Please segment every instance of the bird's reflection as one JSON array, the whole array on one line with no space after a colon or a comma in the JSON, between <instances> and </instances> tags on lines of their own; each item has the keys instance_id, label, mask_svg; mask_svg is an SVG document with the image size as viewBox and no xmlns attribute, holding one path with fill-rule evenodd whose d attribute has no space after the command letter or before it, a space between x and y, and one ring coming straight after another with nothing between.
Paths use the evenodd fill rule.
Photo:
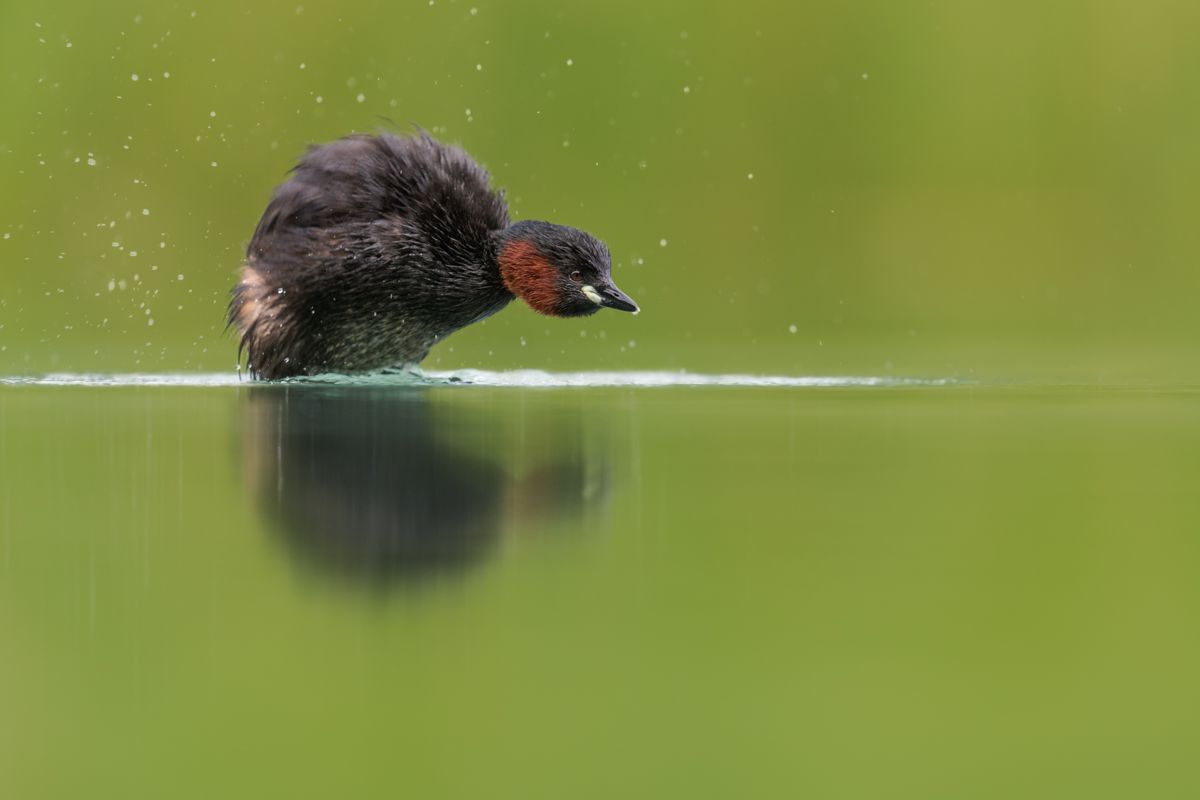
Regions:
<instances>
[{"instance_id":1,"label":"bird's reflection","mask_svg":"<svg viewBox=\"0 0 1200 800\"><path fill-rule=\"evenodd\" d=\"M246 396L243 457L247 480L274 528L297 558L320 569L372 584L384 584L461 571L494 551L502 536L528 529L557 517L580 515L604 501L608 473L603 455L594 451L604 437L585 437L579 417L561 409L537 412L509 404L505 409L422 390L274 386L251 389Z\"/></svg>"}]
</instances>

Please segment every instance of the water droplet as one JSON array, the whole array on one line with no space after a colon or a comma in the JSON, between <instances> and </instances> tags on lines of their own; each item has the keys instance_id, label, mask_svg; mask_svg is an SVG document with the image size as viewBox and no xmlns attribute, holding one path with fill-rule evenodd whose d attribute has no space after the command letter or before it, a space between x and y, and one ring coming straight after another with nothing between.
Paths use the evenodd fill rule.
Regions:
<instances>
[{"instance_id":1,"label":"water droplet","mask_svg":"<svg viewBox=\"0 0 1200 800\"><path fill-rule=\"evenodd\" d=\"M798 329L796 324L791 324L788 329L790 334L796 334Z\"/></svg>"},{"instance_id":2,"label":"water droplet","mask_svg":"<svg viewBox=\"0 0 1200 800\"><path fill-rule=\"evenodd\" d=\"M137 82L139 80L139 76L136 72L130 75L131 81Z\"/></svg>"},{"instance_id":3,"label":"water droplet","mask_svg":"<svg viewBox=\"0 0 1200 800\"><path fill-rule=\"evenodd\" d=\"M358 93L356 97L356 102L361 103L365 102L365 94L363 93Z\"/></svg>"},{"instance_id":4,"label":"water droplet","mask_svg":"<svg viewBox=\"0 0 1200 800\"><path fill-rule=\"evenodd\" d=\"M664 247L665 248L668 244L668 240L664 238L662 238L659 242L660 247Z\"/></svg>"}]
</instances>

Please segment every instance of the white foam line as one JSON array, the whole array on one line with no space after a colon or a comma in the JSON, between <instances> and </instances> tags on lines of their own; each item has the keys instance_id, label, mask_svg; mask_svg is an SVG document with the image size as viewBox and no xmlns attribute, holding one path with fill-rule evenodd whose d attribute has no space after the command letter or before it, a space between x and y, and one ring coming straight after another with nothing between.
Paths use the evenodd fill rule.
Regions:
<instances>
[{"instance_id":1,"label":"white foam line","mask_svg":"<svg viewBox=\"0 0 1200 800\"><path fill-rule=\"evenodd\" d=\"M603 387L656 388L661 387L794 387L799 388L941 386L956 383L951 379L924 379L860 376L765 376L741 374L714 375L683 372L548 372L535 370L489 371L469 370L424 372L423 376L401 371L393 371L352 376L330 375L290 381L296 384L315 383L324 385L359 386L469 385L518 388ZM0 385L110 387L226 387L254 385L254 381L229 373L137 373L113 374L57 373L38 376L0 377Z\"/></svg>"},{"instance_id":2,"label":"white foam line","mask_svg":"<svg viewBox=\"0 0 1200 800\"><path fill-rule=\"evenodd\" d=\"M239 385L237 373L127 373L105 374L73 373L52 373L39 376L22 376L0 377L0 385L52 386L117 387L147 386L152 387L218 387Z\"/></svg>"},{"instance_id":3,"label":"white foam line","mask_svg":"<svg viewBox=\"0 0 1200 800\"><path fill-rule=\"evenodd\" d=\"M784 387L864 387L920 385L946 385L948 380L922 380L898 378L857 376L761 376L741 374L714 375L683 372L572 372L554 373L532 370L520 370L501 372L474 370L461 370L453 372L426 373L426 377L450 381L456 380L476 385L504 387L664 387L687 386Z\"/></svg>"}]
</instances>

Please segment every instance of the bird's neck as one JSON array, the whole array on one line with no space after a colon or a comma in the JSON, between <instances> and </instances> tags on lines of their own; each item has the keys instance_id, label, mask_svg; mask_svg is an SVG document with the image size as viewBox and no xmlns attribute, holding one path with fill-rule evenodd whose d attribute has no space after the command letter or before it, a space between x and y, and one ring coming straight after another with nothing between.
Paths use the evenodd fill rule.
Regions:
<instances>
[{"instance_id":1,"label":"bird's neck","mask_svg":"<svg viewBox=\"0 0 1200 800\"><path fill-rule=\"evenodd\" d=\"M533 310L546 314L554 314L560 299L558 272L540 251L534 243L526 239L501 239L497 249L497 265L502 282L509 292L525 301Z\"/></svg>"}]
</instances>

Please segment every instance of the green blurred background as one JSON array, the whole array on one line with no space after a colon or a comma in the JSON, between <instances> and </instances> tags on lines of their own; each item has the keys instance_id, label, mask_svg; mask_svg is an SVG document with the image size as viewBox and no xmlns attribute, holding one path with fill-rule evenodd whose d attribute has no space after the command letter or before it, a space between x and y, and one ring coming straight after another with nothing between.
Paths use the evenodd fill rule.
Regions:
<instances>
[{"instance_id":1,"label":"green blurred background","mask_svg":"<svg viewBox=\"0 0 1200 800\"><path fill-rule=\"evenodd\" d=\"M439 344L427 366L964 377L963 383L827 388L532 389L467 386L174 385L162 387L0 385L0 797L600 797L1197 797L1193 734L1199 713L1198 470L1195 184L1200 160L1200 3L581 3L65 4L0 1L0 376L58 371L233 371L235 343L222 329L227 292L266 199L307 143L411 121L467 147L508 191L514 214L580 225L610 242L618 281L645 313L550 321L518 305Z\"/></svg>"},{"instance_id":2,"label":"green blurred background","mask_svg":"<svg viewBox=\"0 0 1200 800\"><path fill-rule=\"evenodd\" d=\"M221 316L243 249L271 191L306 145L354 131L417 123L472 152L508 191L514 217L550 219L587 228L611 244L618 280L646 309L637 319L609 313L582 322L546 320L519 306L447 340L425 364L434 367L526 367L940 375L998 379L1173 382L1197 377L1190 347L1198 331L1194 187L1200 171L1200 5L1184 2L1131 2L489 3L484 0L389 3L38 3L9 0L0 7L0 88L0 372L228 370L236 351Z\"/></svg>"}]
</instances>

